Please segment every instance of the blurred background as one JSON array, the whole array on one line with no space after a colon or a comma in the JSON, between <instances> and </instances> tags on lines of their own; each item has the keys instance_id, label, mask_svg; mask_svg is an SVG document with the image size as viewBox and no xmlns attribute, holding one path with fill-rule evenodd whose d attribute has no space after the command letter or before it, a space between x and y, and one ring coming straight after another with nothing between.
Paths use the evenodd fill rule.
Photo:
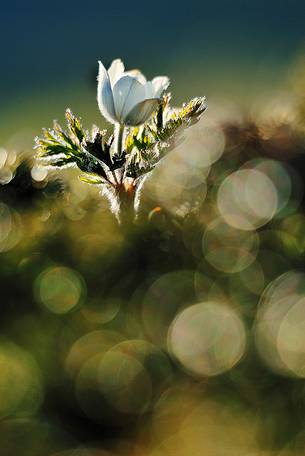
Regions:
<instances>
[{"instance_id":1,"label":"blurred background","mask_svg":"<svg viewBox=\"0 0 305 456\"><path fill-rule=\"evenodd\" d=\"M2 46L0 81L0 283L1 287L0 350L0 456L303 456L305 448L305 216L304 212L305 148L305 53L304 2L300 0L280 1L226 1L178 3L157 1L151 4L118 2L22 2L13 1L2 4L0 34ZM188 130L182 143L176 145L142 188L139 220L136 225L119 226L99 188L80 182L78 170L52 171L41 167L34 161L33 139L45 127L50 127L54 118L62 121L67 107L82 117L85 128L94 123L107 127L96 106L96 75L98 58L108 66L115 57L121 57L129 68L139 67L149 79L163 73L172 79L173 104L178 105L194 96L207 95L209 108L199 123Z\"/></svg>"},{"instance_id":2,"label":"blurred background","mask_svg":"<svg viewBox=\"0 0 305 456\"><path fill-rule=\"evenodd\" d=\"M2 46L0 83L1 91L1 114L0 137L5 141L18 130L32 129L36 132L53 118L61 119L67 106L85 118L88 124L102 122L95 102L96 88L97 60L102 60L106 66L116 57L122 58L128 68L139 68L150 78L155 75L166 74L173 80L171 87L175 102L179 103L192 96L208 95L211 107L215 101L222 103L236 101L244 107L249 105L249 101L264 100L277 90L287 90L291 83L291 72L304 48L304 2L300 0L278 0L262 1L239 0L193 1L189 3L156 1L150 5L136 0L130 4L122 0L112 2L90 1L86 4L80 0L62 2L58 0L47 2L31 0L25 4L17 0L2 2L0 35Z\"/></svg>"}]
</instances>

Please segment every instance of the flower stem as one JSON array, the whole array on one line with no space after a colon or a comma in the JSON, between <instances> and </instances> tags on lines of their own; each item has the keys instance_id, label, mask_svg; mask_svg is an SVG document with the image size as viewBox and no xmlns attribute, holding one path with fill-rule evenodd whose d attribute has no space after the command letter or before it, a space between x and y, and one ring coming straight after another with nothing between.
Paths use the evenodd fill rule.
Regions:
<instances>
[{"instance_id":1,"label":"flower stem","mask_svg":"<svg viewBox=\"0 0 305 456\"><path fill-rule=\"evenodd\" d=\"M124 125L122 124L117 124L116 129L116 149L117 155L120 157L122 155L123 149L124 129Z\"/></svg>"},{"instance_id":2,"label":"flower stem","mask_svg":"<svg viewBox=\"0 0 305 456\"><path fill-rule=\"evenodd\" d=\"M122 124L116 124L115 129L115 154L119 157L121 157L123 150L124 129L124 125ZM111 173L113 177L114 181L114 186L118 187L122 182L119 183L117 176L117 174L115 170L114 169Z\"/></svg>"},{"instance_id":3,"label":"flower stem","mask_svg":"<svg viewBox=\"0 0 305 456\"><path fill-rule=\"evenodd\" d=\"M119 221L122 226L128 225L133 222L134 218L134 188L130 185L126 185L126 182L124 182L125 173L122 173L118 181L116 173L117 172L113 171L113 177L115 181L117 195L119 202ZM122 157L124 150L124 138L125 128L123 124L116 124L115 135L116 145L115 150L118 157Z\"/></svg>"},{"instance_id":4,"label":"flower stem","mask_svg":"<svg viewBox=\"0 0 305 456\"><path fill-rule=\"evenodd\" d=\"M115 171L116 170L112 171L111 172L111 173L113 177L114 181L114 185L117 186L119 185L119 183L117 179L117 177Z\"/></svg>"}]
</instances>

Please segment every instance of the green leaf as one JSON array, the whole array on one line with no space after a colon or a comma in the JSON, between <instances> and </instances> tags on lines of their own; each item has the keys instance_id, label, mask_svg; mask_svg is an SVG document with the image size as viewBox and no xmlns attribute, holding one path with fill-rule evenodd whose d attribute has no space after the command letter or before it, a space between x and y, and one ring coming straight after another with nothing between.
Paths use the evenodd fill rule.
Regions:
<instances>
[{"instance_id":1,"label":"green leaf","mask_svg":"<svg viewBox=\"0 0 305 456\"><path fill-rule=\"evenodd\" d=\"M37 152L38 157L45 157L62 154L69 155L70 155L70 151L67 147L60 145L62 144L57 144L40 141L39 142L39 149L38 154Z\"/></svg>"},{"instance_id":2,"label":"green leaf","mask_svg":"<svg viewBox=\"0 0 305 456\"><path fill-rule=\"evenodd\" d=\"M107 181L101 177L97 175L87 173L79 177L80 180L87 183L92 184L99 185L105 183L107 183Z\"/></svg>"},{"instance_id":3,"label":"green leaf","mask_svg":"<svg viewBox=\"0 0 305 456\"><path fill-rule=\"evenodd\" d=\"M66 118L70 133L76 137L79 142L80 144L85 137L85 133L81 124L80 119L79 119L75 116L74 115L70 109L66 109Z\"/></svg>"},{"instance_id":4,"label":"green leaf","mask_svg":"<svg viewBox=\"0 0 305 456\"><path fill-rule=\"evenodd\" d=\"M48 166L61 167L67 166L69 165L77 163L74 157L64 157L66 158L61 158L55 159L46 164L50 165Z\"/></svg>"}]
</instances>

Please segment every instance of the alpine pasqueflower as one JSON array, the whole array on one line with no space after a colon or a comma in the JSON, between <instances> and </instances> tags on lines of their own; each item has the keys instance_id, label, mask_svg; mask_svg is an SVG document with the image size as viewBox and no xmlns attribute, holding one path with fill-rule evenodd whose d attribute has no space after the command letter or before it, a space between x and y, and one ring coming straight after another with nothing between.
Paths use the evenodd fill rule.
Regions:
<instances>
[{"instance_id":1,"label":"alpine pasqueflower","mask_svg":"<svg viewBox=\"0 0 305 456\"><path fill-rule=\"evenodd\" d=\"M99 60L99 67L97 97L98 105L103 116L111 123L130 126L137 126L146 122L155 110L162 94L167 88L170 82L168 77L164 76L155 77L152 81L146 81L145 77L139 70L125 71L124 64L120 59L115 59L107 71L102 63Z\"/></svg>"}]
</instances>

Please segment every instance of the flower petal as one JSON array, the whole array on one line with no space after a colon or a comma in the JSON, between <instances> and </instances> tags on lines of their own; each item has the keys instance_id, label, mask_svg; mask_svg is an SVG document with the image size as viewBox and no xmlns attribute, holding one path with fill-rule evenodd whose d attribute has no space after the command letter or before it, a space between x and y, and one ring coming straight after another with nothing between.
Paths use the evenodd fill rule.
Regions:
<instances>
[{"instance_id":1,"label":"flower petal","mask_svg":"<svg viewBox=\"0 0 305 456\"><path fill-rule=\"evenodd\" d=\"M146 83L146 79L144 75L142 74L140 70L134 69L135 70L130 70L124 73L126 75L128 75L137 79L141 84L145 85Z\"/></svg>"},{"instance_id":2,"label":"flower petal","mask_svg":"<svg viewBox=\"0 0 305 456\"><path fill-rule=\"evenodd\" d=\"M99 60L98 88L97 89L97 99L99 108L102 114L108 121L112 123L116 123L117 121L115 113L114 102L113 95L110 82L107 71L101 62Z\"/></svg>"},{"instance_id":3,"label":"flower petal","mask_svg":"<svg viewBox=\"0 0 305 456\"><path fill-rule=\"evenodd\" d=\"M154 98L155 91L154 87L152 83L152 81L147 81L145 85L145 95L146 99Z\"/></svg>"},{"instance_id":4,"label":"flower petal","mask_svg":"<svg viewBox=\"0 0 305 456\"><path fill-rule=\"evenodd\" d=\"M120 121L121 123L125 123L125 117L132 109L135 105L145 99L145 89L143 85L135 78L128 75L124 75L117 81L113 88L113 94L116 116Z\"/></svg>"},{"instance_id":5,"label":"flower petal","mask_svg":"<svg viewBox=\"0 0 305 456\"><path fill-rule=\"evenodd\" d=\"M170 81L168 77L166 76L158 76L153 79L152 82L155 92L154 91L154 96L157 98L159 98L163 92L167 89L170 83Z\"/></svg>"},{"instance_id":6,"label":"flower petal","mask_svg":"<svg viewBox=\"0 0 305 456\"><path fill-rule=\"evenodd\" d=\"M160 99L154 98L150 98L152 99L147 99L135 105L131 110L125 117L125 121L126 125L135 126L140 125L146 122L150 117L157 107Z\"/></svg>"},{"instance_id":7,"label":"flower petal","mask_svg":"<svg viewBox=\"0 0 305 456\"><path fill-rule=\"evenodd\" d=\"M124 69L124 65L121 59L115 59L111 64L108 70L108 73L111 85L113 87L115 83L123 73L125 68Z\"/></svg>"}]
</instances>

